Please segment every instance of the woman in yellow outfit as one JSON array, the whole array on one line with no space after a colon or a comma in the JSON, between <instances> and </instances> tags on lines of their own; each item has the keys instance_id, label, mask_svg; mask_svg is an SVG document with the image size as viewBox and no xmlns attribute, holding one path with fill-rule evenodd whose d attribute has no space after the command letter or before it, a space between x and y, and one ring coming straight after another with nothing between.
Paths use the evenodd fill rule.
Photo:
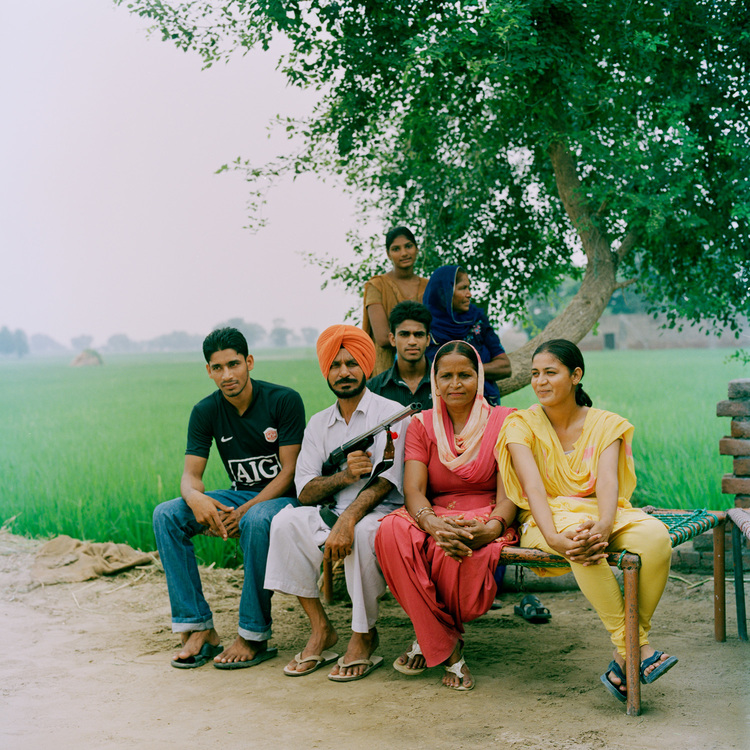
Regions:
<instances>
[{"instance_id":1,"label":"woman in yellow outfit","mask_svg":"<svg viewBox=\"0 0 750 750\"><path fill-rule=\"evenodd\" d=\"M506 416L497 444L498 466L509 497L518 506L522 546L541 549L567 557L580 589L598 613L615 647L614 658L600 679L609 692L621 702L626 702L625 658L625 618L623 597L616 579L605 559L608 552L624 550L641 555L639 602L640 676L643 683L653 683L677 662L677 658L654 649L648 642L652 615L662 595L668 577L672 546L664 523L631 506L630 499L636 484L631 446L634 427L617 414L596 409L581 386L585 366L578 346L561 338L543 343L532 356L531 384L540 403ZM541 570L540 575L554 575L565 571Z\"/></svg>"}]
</instances>

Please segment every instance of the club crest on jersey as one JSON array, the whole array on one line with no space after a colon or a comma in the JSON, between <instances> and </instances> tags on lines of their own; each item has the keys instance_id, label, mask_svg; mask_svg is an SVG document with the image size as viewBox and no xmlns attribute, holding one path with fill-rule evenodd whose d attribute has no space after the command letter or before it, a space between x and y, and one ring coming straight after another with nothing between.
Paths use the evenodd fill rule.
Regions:
<instances>
[{"instance_id":1,"label":"club crest on jersey","mask_svg":"<svg viewBox=\"0 0 750 750\"><path fill-rule=\"evenodd\" d=\"M270 427L265 430L263 434L267 442L275 442L278 437L278 430L272 427Z\"/></svg>"}]
</instances>

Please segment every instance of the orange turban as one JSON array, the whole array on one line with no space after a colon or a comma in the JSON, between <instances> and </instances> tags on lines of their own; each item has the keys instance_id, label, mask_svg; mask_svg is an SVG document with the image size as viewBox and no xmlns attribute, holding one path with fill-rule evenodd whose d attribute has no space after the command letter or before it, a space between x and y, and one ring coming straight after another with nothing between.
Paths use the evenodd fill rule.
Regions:
<instances>
[{"instance_id":1,"label":"orange turban","mask_svg":"<svg viewBox=\"0 0 750 750\"><path fill-rule=\"evenodd\" d=\"M366 376L370 376L375 366L376 354L374 345L369 336L360 328L349 325L340 324L331 326L322 332L317 341L317 353L322 374L327 378L331 365L341 348L345 348L356 360Z\"/></svg>"}]
</instances>

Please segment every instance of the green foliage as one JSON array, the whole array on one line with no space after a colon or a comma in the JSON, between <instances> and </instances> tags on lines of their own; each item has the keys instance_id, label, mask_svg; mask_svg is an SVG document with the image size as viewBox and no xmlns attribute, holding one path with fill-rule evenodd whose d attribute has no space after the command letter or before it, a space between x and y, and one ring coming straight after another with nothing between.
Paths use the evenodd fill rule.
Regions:
<instances>
[{"instance_id":1,"label":"green foliage","mask_svg":"<svg viewBox=\"0 0 750 750\"><path fill-rule=\"evenodd\" d=\"M29 345L26 333L21 328L13 332L5 325L0 330L0 355L7 355L14 354L21 357L29 353Z\"/></svg>"},{"instance_id":2,"label":"green foliage","mask_svg":"<svg viewBox=\"0 0 750 750\"><path fill-rule=\"evenodd\" d=\"M14 334L14 343L15 353L20 357L21 357L29 353L29 345L26 333L22 329L17 329Z\"/></svg>"},{"instance_id":3,"label":"green foliage","mask_svg":"<svg viewBox=\"0 0 750 750\"><path fill-rule=\"evenodd\" d=\"M86 349L90 347L93 341L93 336L86 334L71 338L71 345L74 351L81 351Z\"/></svg>"},{"instance_id":4,"label":"green foliage","mask_svg":"<svg viewBox=\"0 0 750 750\"><path fill-rule=\"evenodd\" d=\"M745 366L750 365L750 350L738 349L733 354L728 356L725 360L725 363L730 363L735 360Z\"/></svg>"},{"instance_id":5,"label":"green foliage","mask_svg":"<svg viewBox=\"0 0 750 750\"><path fill-rule=\"evenodd\" d=\"M266 331L262 326L256 323L248 322L241 318L232 318L224 322L214 325L214 329L225 327L232 327L238 329L245 337L250 349L254 347L266 337Z\"/></svg>"},{"instance_id":6,"label":"green foliage","mask_svg":"<svg viewBox=\"0 0 750 750\"><path fill-rule=\"evenodd\" d=\"M293 332L292 330L285 326L285 320L278 318L273 320L272 324L272 328L269 333L269 339L272 345L278 347L288 347L288 338Z\"/></svg>"},{"instance_id":7,"label":"green foliage","mask_svg":"<svg viewBox=\"0 0 750 750\"><path fill-rule=\"evenodd\" d=\"M171 355L110 355L105 368L70 368L64 360L31 360L37 367L13 359L0 362L0 414L0 473L3 477L3 491L0 495L0 525L16 515L12 531L42 538L64 533L84 540L124 542L145 550L155 549L150 517L157 503L179 495L187 422L192 405L213 390L199 354ZM718 456L718 441L726 432L727 420L715 417L715 404L725 396L727 382L742 375L739 363L724 364L719 350L664 350L656 351L586 353L585 386L597 406L623 414L636 426L634 452L638 476L637 501L667 507L728 507L732 498L720 494L721 475L730 470L729 458ZM333 402L310 349L259 352L254 375L293 387L302 394L308 418ZM234 566L240 563L235 544L202 537L195 542L201 561ZM227 488L229 480L214 449L204 478L208 489ZM504 404L524 408L535 401L530 387L504 398Z\"/></svg>"},{"instance_id":8,"label":"green foliage","mask_svg":"<svg viewBox=\"0 0 750 750\"><path fill-rule=\"evenodd\" d=\"M596 234L611 249L622 279L634 279L652 312L663 312L670 322L712 320L737 328L737 316L750 309L750 208L749 111L750 17L744 3L727 0L585 3L580 0L392 0L224 1L163 2L130 0L130 10L153 21L165 40L200 54L207 66L258 45L267 50L280 34L290 43L279 64L292 84L320 89L322 99L313 116L302 123L280 118L278 123L302 140L300 150L265 166L237 160L251 182L306 170L339 175L362 199L362 208L387 222L412 224L422 240L424 271L446 262L462 262L479 282L480 299L496 314L523 317L528 297L547 295L575 270L581 247ZM354 240L362 262L344 267L329 258L330 278L355 288L387 262L378 242ZM577 185L571 196L585 208L573 224L563 203L561 177L555 170L550 149L561 145L574 160Z\"/></svg>"},{"instance_id":9,"label":"green foliage","mask_svg":"<svg viewBox=\"0 0 750 750\"><path fill-rule=\"evenodd\" d=\"M113 353L135 353L143 350L144 346L141 342L136 342L132 340L125 334L114 334L107 339L106 350Z\"/></svg>"}]
</instances>

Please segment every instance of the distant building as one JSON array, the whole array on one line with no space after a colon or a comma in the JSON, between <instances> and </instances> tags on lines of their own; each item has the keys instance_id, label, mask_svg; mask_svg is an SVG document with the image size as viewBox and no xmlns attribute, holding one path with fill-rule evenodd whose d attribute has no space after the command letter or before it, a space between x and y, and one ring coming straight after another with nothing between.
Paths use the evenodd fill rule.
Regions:
<instances>
[{"instance_id":1,"label":"distant building","mask_svg":"<svg viewBox=\"0 0 750 750\"><path fill-rule=\"evenodd\" d=\"M736 338L733 332L727 328L714 327L713 331L707 335L696 326L690 327L687 323L681 330L660 327L667 321L662 315L656 319L646 314L619 314L602 316L595 327L596 333L590 332L578 343L581 350L629 349L704 348L717 348L721 347L744 348L750 346L750 325L745 318L740 324L740 337Z\"/></svg>"}]
</instances>

